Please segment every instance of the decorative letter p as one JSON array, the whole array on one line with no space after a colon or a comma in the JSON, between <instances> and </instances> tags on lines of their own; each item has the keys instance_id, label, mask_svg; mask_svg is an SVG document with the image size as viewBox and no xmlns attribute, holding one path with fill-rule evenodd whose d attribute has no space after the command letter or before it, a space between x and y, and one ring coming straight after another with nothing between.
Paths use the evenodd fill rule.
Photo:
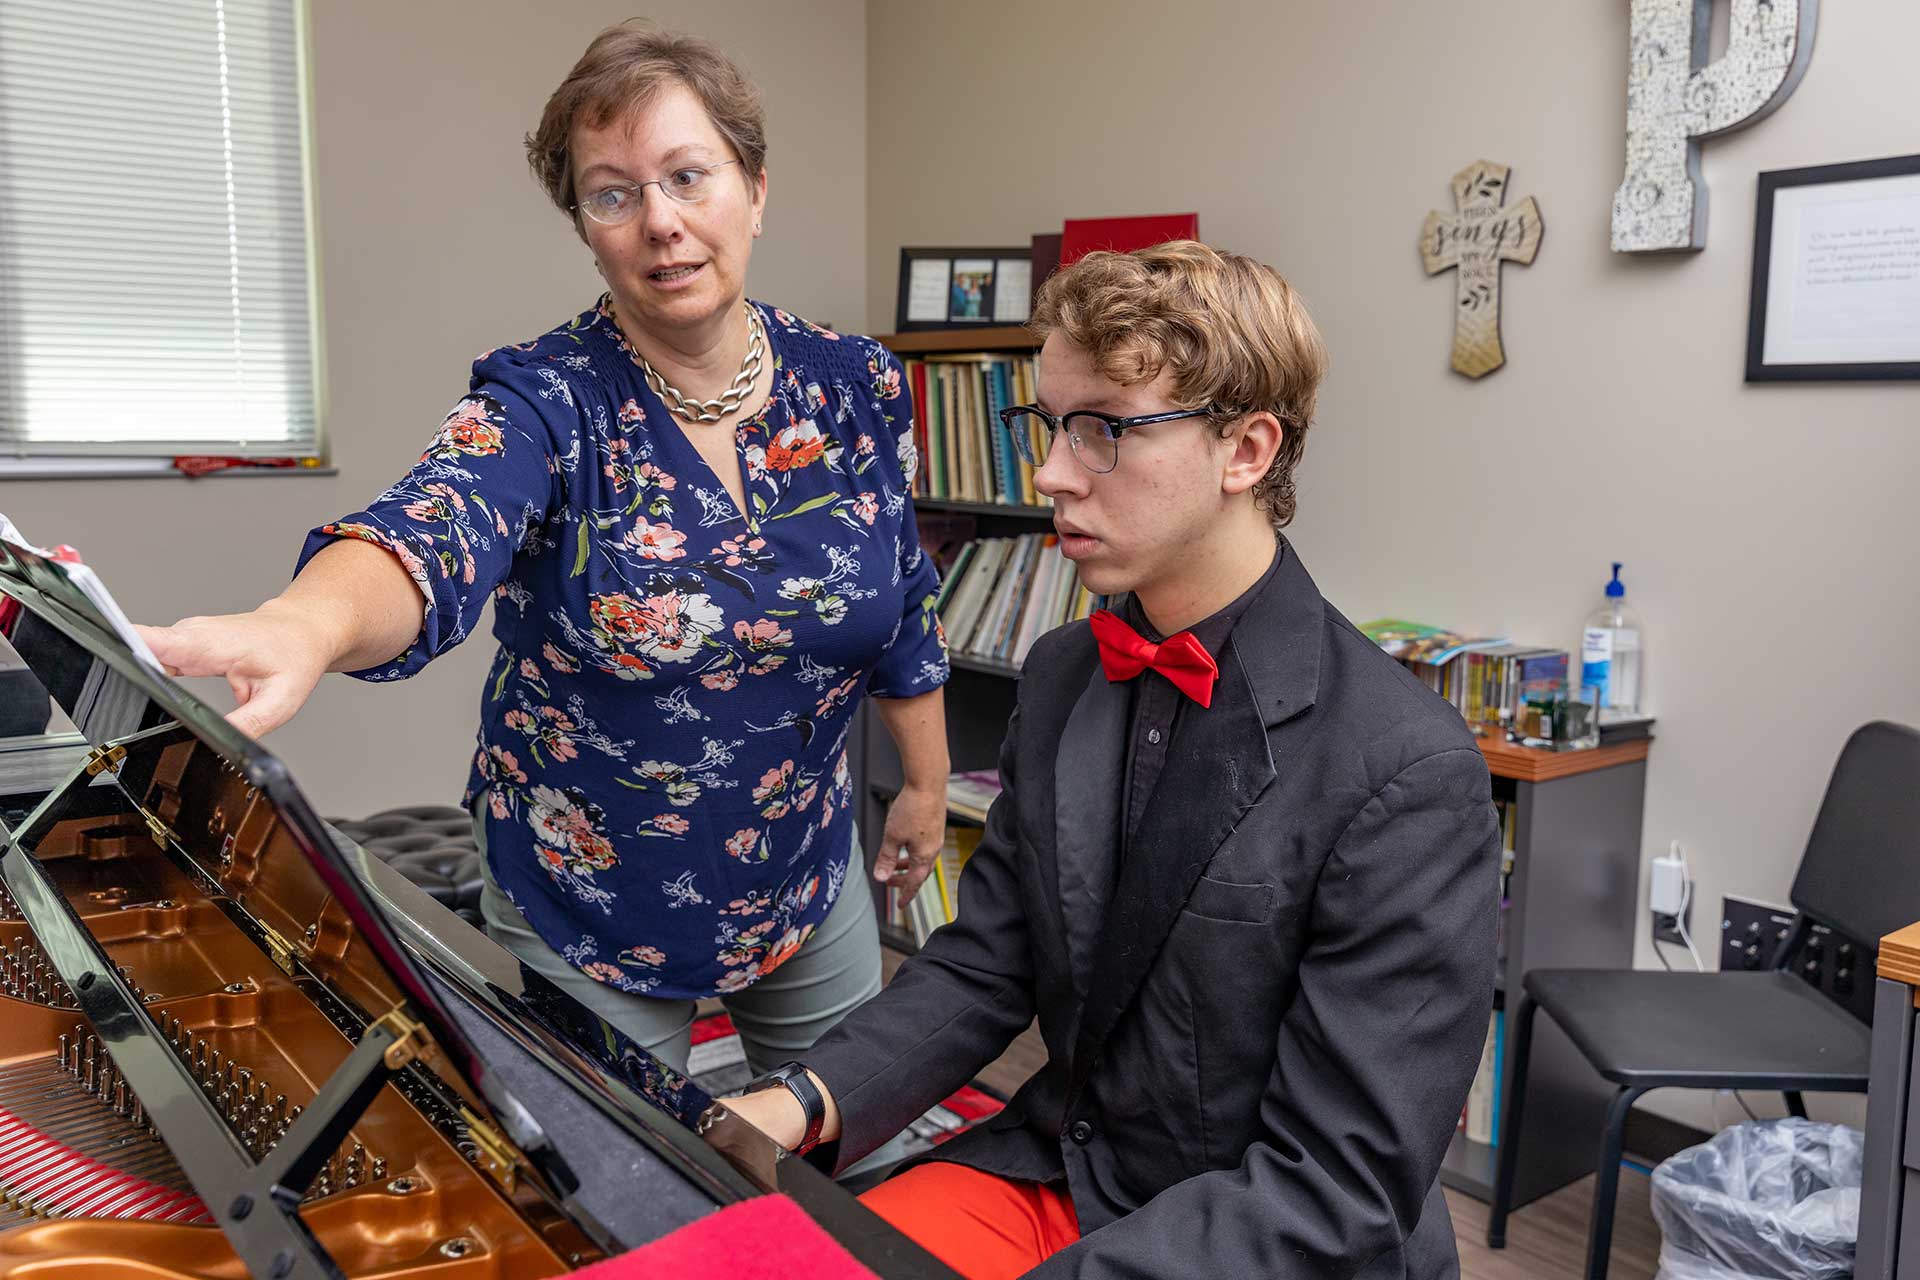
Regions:
<instances>
[{"instance_id":1,"label":"decorative letter p","mask_svg":"<svg viewBox=\"0 0 1920 1280\"><path fill-rule=\"evenodd\" d=\"M1751 124L1776 110L1793 91L1810 61L1818 0L1732 0L1728 47L1723 57L1705 65L1714 0L1632 0L1626 176L1613 201L1612 248L1618 252L1699 251L1706 244L1707 194L1700 175L1700 141Z\"/></svg>"}]
</instances>

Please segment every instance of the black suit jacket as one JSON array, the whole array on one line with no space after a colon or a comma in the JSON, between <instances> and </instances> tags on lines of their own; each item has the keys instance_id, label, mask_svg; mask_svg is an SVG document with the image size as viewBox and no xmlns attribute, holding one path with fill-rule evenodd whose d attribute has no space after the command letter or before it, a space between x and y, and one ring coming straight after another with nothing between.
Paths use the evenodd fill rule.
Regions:
<instances>
[{"instance_id":1,"label":"black suit jacket","mask_svg":"<svg viewBox=\"0 0 1920 1280\"><path fill-rule=\"evenodd\" d=\"M1326 604L1289 545L1279 568L1230 633L1211 709L1183 708L1165 768L1129 848L1101 883L1099 860L1119 820L1116 733L1125 738L1126 688L1106 681L1085 622L1055 630L1031 650L1001 757L1003 791L961 879L958 921L936 932L886 989L808 1051L843 1112L840 1167L872 1150L989 1063L1037 1014L1050 1059L1000 1114L934 1153L1005 1177L1067 1181L1084 1237L1032 1273L1048 1277L1353 1277L1422 1280L1458 1274L1455 1240L1436 1178L1481 1052L1492 1000L1499 844L1486 767L1460 717Z\"/></svg>"}]
</instances>

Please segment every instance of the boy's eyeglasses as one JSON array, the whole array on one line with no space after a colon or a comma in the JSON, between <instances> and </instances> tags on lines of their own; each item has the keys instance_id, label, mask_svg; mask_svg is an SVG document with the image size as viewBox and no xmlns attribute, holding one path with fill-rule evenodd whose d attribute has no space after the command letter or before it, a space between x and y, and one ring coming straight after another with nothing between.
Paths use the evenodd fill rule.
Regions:
<instances>
[{"instance_id":1,"label":"boy's eyeglasses","mask_svg":"<svg viewBox=\"0 0 1920 1280\"><path fill-rule=\"evenodd\" d=\"M1063 430L1075 458L1090 471L1101 475L1112 471L1117 464L1120 437L1134 428L1183 419L1216 415L1217 409L1212 406L1142 416L1120 417L1100 412L1084 410L1056 416L1036 406L1013 406L1000 411L1001 420L1011 434L1015 448L1023 460L1036 468L1043 465L1056 434Z\"/></svg>"}]
</instances>

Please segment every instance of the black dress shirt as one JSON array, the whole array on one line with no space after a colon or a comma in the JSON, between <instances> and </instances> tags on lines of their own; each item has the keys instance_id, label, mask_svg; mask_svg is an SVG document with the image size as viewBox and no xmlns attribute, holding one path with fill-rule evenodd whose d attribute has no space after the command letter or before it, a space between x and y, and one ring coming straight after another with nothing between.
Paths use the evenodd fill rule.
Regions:
<instances>
[{"instance_id":1,"label":"black dress shirt","mask_svg":"<svg viewBox=\"0 0 1920 1280\"><path fill-rule=\"evenodd\" d=\"M1122 857L1130 843L1164 766L1177 715L1206 714L1204 710L1157 670L1149 668L1134 680L1124 783ZM1235 623L1271 579L1284 553L1284 543L1260 579L1228 605L1189 629L1217 662ZM1120 616L1147 640L1158 644L1166 638L1153 627L1136 598L1128 596Z\"/></svg>"}]
</instances>

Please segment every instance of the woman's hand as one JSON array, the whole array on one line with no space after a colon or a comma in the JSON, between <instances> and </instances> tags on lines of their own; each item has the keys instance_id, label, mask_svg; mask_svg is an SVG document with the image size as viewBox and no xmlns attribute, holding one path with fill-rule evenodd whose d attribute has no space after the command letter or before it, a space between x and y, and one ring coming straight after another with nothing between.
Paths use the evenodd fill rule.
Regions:
<instances>
[{"instance_id":1,"label":"woman's hand","mask_svg":"<svg viewBox=\"0 0 1920 1280\"><path fill-rule=\"evenodd\" d=\"M947 811L945 787L936 788L907 784L889 806L874 872L875 880L893 885L899 902L903 907L915 894L933 868L944 839Z\"/></svg>"},{"instance_id":2,"label":"woman's hand","mask_svg":"<svg viewBox=\"0 0 1920 1280\"><path fill-rule=\"evenodd\" d=\"M423 596L396 556L383 547L353 538L340 538L316 552L285 592L250 613L184 619L170 627L138 627L167 673L178 676L225 676L239 705L226 718L241 731L257 738L292 719L325 672L376 666L406 651L421 629Z\"/></svg>"},{"instance_id":3,"label":"woman's hand","mask_svg":"<svg viewBox=\"0 0 1920 1280\"><path fill-rule=\"evenodd\" d=\"M169 674L182 677L225 676L238 705L226 718L237 728L255 739L286 723L299 710L331 663L336 644L308 612L274 600L249 613L183 619L171 626L136 628Z\"/></svg>"}]
</instances>

